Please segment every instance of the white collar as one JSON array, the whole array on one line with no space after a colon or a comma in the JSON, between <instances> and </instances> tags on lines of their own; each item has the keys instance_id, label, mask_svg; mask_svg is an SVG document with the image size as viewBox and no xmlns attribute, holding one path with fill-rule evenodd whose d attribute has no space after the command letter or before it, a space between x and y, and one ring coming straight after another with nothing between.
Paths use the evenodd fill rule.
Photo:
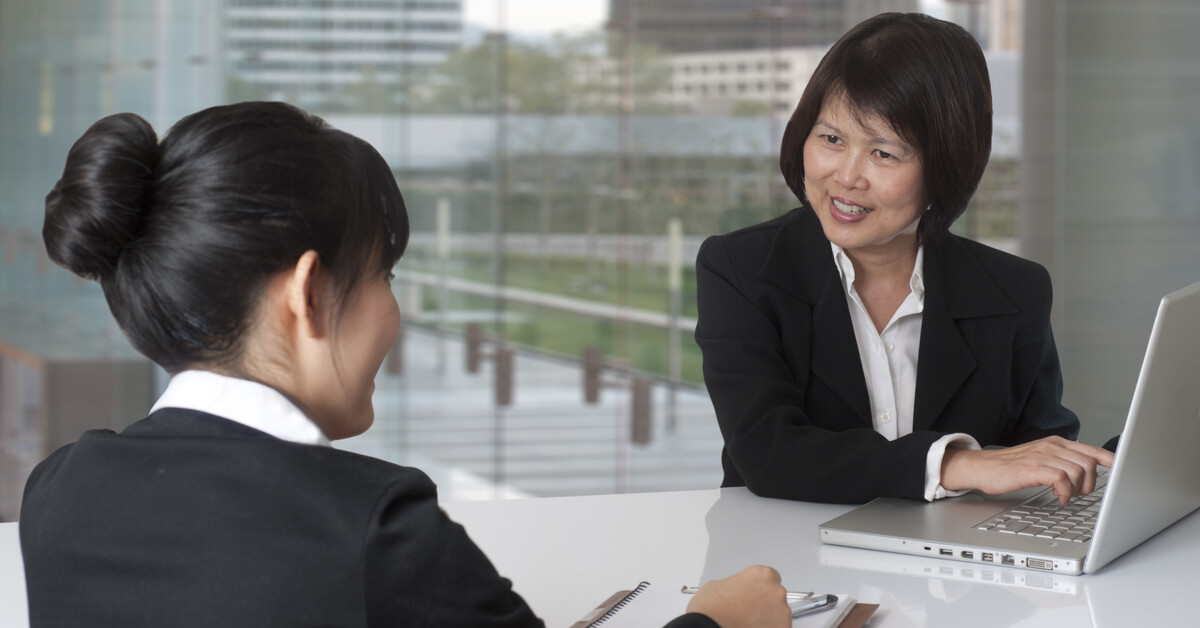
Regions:
<instances>
[{"instance_id":1,"label":"white collar","mask_svg":"<svg viewBox=\"0 0 1200 628\"><path fill-rule=\"evenodd\" d=\"M293 403L279 391L260 383L201 370L187 370L174 375L162 395L151 409L151 413L165 407L195 410L225 418L271 435L282 440L303 444L330 446L330 442L318 427Z\"/></svg>"},{"instance_id":2,"label":"white collar","mask_svg":"<svg viewBox=\"0 0 1200 628\"><path fill-rule=\"evenodd\" d=\"M831 242L831 247L836 267L842 280L846 292L850 295L855 279L855 272L852 261L841 247ZM925 291L923 277L923 256L924 246L919 244L913 270L909 283L911 292L916 298L918 304L922 304Z\"/></svg>"}]
</instances>

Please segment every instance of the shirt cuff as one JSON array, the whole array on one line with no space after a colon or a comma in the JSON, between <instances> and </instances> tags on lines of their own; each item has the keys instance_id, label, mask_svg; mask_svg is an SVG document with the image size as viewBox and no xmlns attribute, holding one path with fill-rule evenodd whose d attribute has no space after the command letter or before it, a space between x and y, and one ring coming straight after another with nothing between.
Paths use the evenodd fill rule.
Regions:
<instances>
[{"instance_id":1,"label":"shirt cuff","mask_svg":"<svg viewBox=\"0 0 1200 628\"><path fill-rule=\"evenodd\" d=\"M928 450L926 461L924 498L929 502L947 497L953 497L965 494L968 490L948 491L940 485L942 462L946 448L952 444L959 443L960 448L971 450L980 450L981 448L976 439L965 433L947 434L933 443Z\"/></svg>"}]
</instances>

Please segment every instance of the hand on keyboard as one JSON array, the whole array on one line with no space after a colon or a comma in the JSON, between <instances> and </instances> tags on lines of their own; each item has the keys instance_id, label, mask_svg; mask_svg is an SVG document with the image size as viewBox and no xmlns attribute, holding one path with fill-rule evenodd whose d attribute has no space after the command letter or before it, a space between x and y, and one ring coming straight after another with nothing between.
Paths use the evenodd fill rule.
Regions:
<instances>
[{"instance_id":1,"label":"hand on keyboard","mask_svg":"<svg viewBox=\"0 0 1200 628\"><path fill-rule=\"evenodd\" d=\"M1066 541L1086 542L1091 539L1098 516L1108 475L1108 467L1102 467L1098 470L1095 490L1086 495L1073 498L1064 506L1048 491L1041 492L1022 503L975 525L978 530L1029 536Z\"/></svg>"},{"instance_id":2,"label":"hand on keyboard","mask_svg":"<svg viewBox=\"0 0 1200 628\"><path fill-rule=\"evenodd\" d=\"M1065 504L1072 497L1089 493L1095 488L1097 466L1112 467L1113 453L1101 448L1053 436L1005 449L976 451L948 447L942 461L941 485L948 490L978 489L988 493L997 494L1034 486L1051 486L1060 503Z\"/></svg>"}]
</instances>

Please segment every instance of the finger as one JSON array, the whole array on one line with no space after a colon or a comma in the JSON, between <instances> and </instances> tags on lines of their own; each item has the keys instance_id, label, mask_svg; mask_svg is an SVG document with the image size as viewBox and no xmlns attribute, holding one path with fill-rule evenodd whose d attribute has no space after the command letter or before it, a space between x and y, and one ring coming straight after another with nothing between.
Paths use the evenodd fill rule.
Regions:
<instances>
[{"instance_id":1,"label":"finger","mask_svg":"<svg viewBox=\"0 0 1200 628\"><path fill-rule=\"evenodd\" d=\"M757 564L745 568L742 572L755 579L764 579L776 584L781 584L781 576L776 569L765 565Z\"/></svg>"},{"instance_id":2,"label":"finger","mask_svg":"<svg viewBox=\"0 0 1200 628\"><path fill-rule=\"evenodd\" d=\"M1052 466L1061 468L1071 475L1074 486L1073 494L1086 494L1094 491L1097 474L1096 466L1106 463L1111 466L1111 453L1097 447L1057 437L1049 437L1035 442L1039 445L1036 449L1049 456L1060 459L1063 463L1050 462Z\"/></svg>"},{"instance_id":3,"label":"finger","mask_svg":"<svg viewBox=\"0 0 1200 628\"><path fill-rule=\"evenodd\" d=\"M1071 459L1077 464L1081 465L1087 473L1087 480L1081 488L1082 493L1086 494L1095 490L1095 482L1098 476L1098 466L1112 468L1114 461L1114 453L1099 447L1068 441L1070 445Z\"/></svg>"},{"instance_id":4,"label":"finger","mask_svg":"<svg viewBox=\"0 0 1200 628\"><path fill-rule=\"evenodd\" d=\"M1112 466L1116 455L1114 453L1103 448L1089 445L1085 445L1090 456L1094 460L1097 465L1108 467Z\"/></svg>"},{"instance_id":5,"label":"finger","mask_svg":"<svg viewBox=\"0 0 1200 628\"><path fill-rule=\"evenodd\" d=\"M1058 497L1060 504L1065 506L1071 498L1077 494L1077 488L1072 481L1071 475L1063 469L1055 467L1048 467L1047 470L1050 471L1049 480L1047 484L1051 486L1055 495Z\"/></svg>"},{"instance_id":6,"label":"finger","mask_svg":"<svg viewBox=\"0 0 1200 628\"><path fill-rule=\"evenodd\" d=\"M1073 451L1086 456L1092 460L1094 464L1104 466L1111 467L1114 460L1114 453L1097 446L1061 439L1061 445Z\"/></svg>"},{"instance_id":7,"label":"finger","mask_svg":"<svg viewBox=\"0 0 1200 628\"><path fill-rule=\"evenodd\" d=\"M1056 437L1050 437L1029 443L1030 447L1023 451L1010 451L1016 455L1012 461L1016 467L1025 469L1027 478L1032 480L1038 485L1053 487L1054 493L1063 504L1072 497L1079 493L1087 481L1087 468L1092 466L1094 475L1094 465L1088 457L1072 450L1065 444L1069 441Z\"/></svg>"},{"instance_id":8,"label":"finger","mask_svg":"<svg viewBox=\"0 0 1200 628\"><path fill-rule=\"evenodd\" d=\"M1094 463L1090 459L1086 459L1081 462L1064 458L1061 463L1061 469L1066 472L1070 478L1073 489L1072 497L1089 493L1094 489L1096 475Z\"/></svg>"},{"instance_id":9,"label":"finger","mask_svg":"<svg viewBox=\"0 0 1200 628\"><path fill-rule=\"evenodd\" d=\"M1080 495L1089 493L1094 490L1097 475L1096 466L1094 459L1073 449L1065 449L1059 453L1059 458L1055 461L1055 465L1067 473L1070 477L1075 490L1075 494Z\"/></svg>"}]
</instances>

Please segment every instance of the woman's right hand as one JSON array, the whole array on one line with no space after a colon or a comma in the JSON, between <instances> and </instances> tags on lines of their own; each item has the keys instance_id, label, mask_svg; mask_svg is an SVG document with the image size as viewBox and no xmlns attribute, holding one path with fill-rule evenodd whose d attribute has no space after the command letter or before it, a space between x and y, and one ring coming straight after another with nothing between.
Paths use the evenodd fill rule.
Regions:
<instances>
[{"instance_id":1,"label":"woman's right hand","mask_svg":"<svg viewBox=\"0 0 1200 628\"><path fill-rule=\"evenodd\" d=\"M986 493L997 494L1034 486L1051 486L1062 505L1072 497L1089 493L1095 488L1097 466L1112 467L1114 454L1104 449L1054 436L1007 448L992 450L968 450L948 446L942 460L941 486L948 490L978 489Z\"/></svg>"},{"instance_id":2,"label":"woman's right hand","mask_svg":"<svg viewBox=\"0 0 1200 628\"><path fill-rule=\"evenodd\" d=\"M791 626L791 613L779 573L771 567L756 565L747 568L736 574L723 579L705 582L686 607L688 612L702 613L712 619L722 628L785 628Z\"/></svg>"}]
</instances>

